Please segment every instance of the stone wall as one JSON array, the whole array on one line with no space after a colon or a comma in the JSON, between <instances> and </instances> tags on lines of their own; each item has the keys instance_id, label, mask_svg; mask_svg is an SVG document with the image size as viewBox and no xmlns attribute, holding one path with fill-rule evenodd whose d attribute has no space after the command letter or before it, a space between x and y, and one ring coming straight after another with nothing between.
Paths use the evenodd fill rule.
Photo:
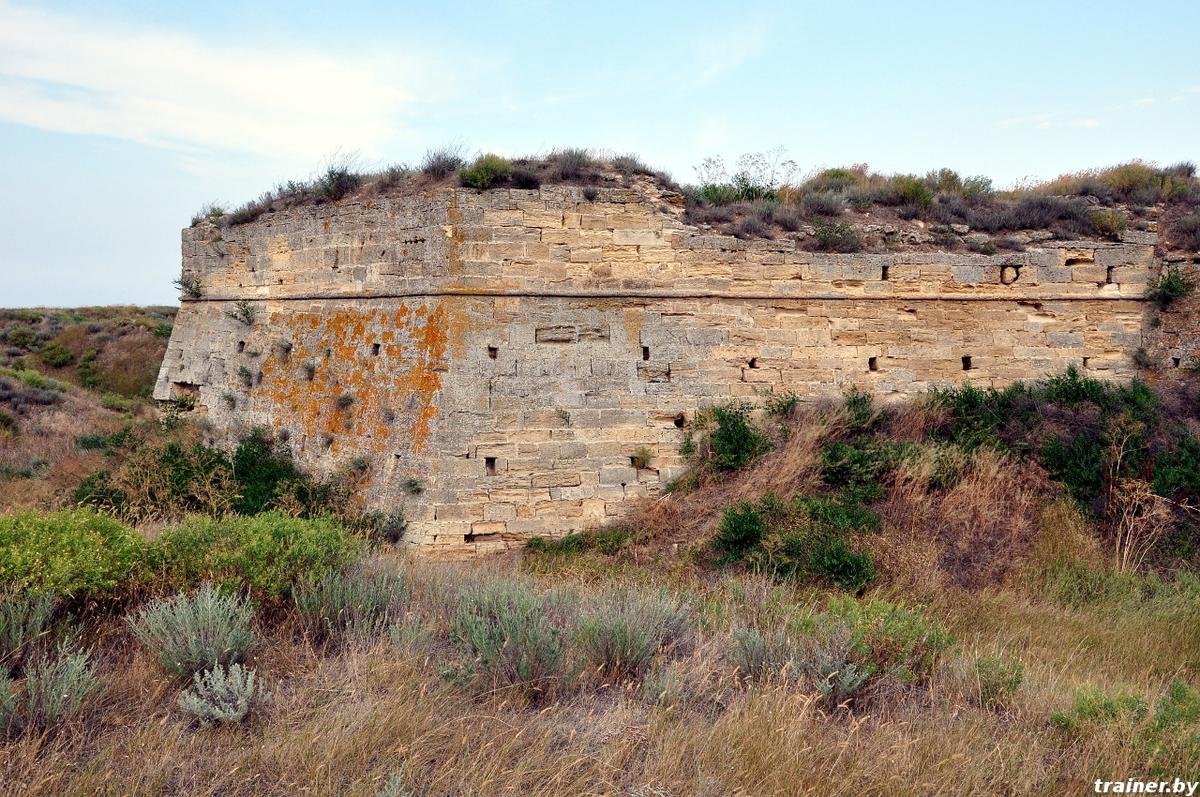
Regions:
<instances>
[{"instance_id":1,"label":"stone wall","mask_svg":"<svg viewBox=\"0 0 1200 797\"><path fill-rule=\"evenodd\" d=\"M237 227L202 225L183 231L183 275L201 286L203 298L183 302L155 393L160 400L188 394L226 440L255 425L281 431L301 463L327 473L360 460L370 465L366 501L376 508L406 512L410 540L450 556L499 549L537 534L558 536L614 517L683 471L678 446L696 409L731 398L758 400L772 390L812 397L835 394L853 383L890 398L964 380L987 386L1059 372L1072 363L1099 377L1130 378L1146 324L1145 284L1157 272L1153 233L1130 231L1123 242L1063 241L1043 237L1026 251L992 255L920 251L841 255L799 251L794 240L742 241L685 225L680 200L646 181L629 188L600 189L590 202L579 187L485 192L445 189L430 195L292 208ZM637 468L631 459L642 446L653 452L649 467Z\"/></svg>"}]
</instances>

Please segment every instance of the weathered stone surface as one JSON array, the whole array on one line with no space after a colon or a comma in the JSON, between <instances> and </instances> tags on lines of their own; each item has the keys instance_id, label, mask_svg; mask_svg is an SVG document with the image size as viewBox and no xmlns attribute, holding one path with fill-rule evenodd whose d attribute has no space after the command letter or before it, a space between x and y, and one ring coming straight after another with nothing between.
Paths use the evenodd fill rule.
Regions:
<instances>
[{"instance_id":1,"label":"weathered stone surface","mask_svg":"<svg viewBox=\"0 0 1200 797\"><path fill-rule=\"evenodd\" d=\"M257 425L284 431L295 457L306 466L330 474L362 456L369 460L364 499L372 508L406 513L409 542L450 557L504 548L536 534L559 535L616 517L684 470L678 447L697 408L733 398L759 402L764 393L793 391L806 399L835 395L854 383L888 399L959 381L994 387L1078 365L1104 378L1129 378L1146 326L1145 284L1158 272L1150 239L1126 234L1124 242L1058 241L1025 235L1032 248L1020 253L912 252L842 255L800 251L795 240L745 241L692 229L656 188L602 188L590 202L578 187L482 192L446 189L428 196L350 201L273 212L246 226L188 228L183 235L183 274L201 286L203 298L183 301L156 387L157 399L188 396L227 441ZM237 301L249 301L255 316L249 325L231 317ZM1161 350L1165 362L1191 354L1177 341ZM634 468L631 459L643 446L652 453L650 467Z\"/></svg>"}]
</instances>

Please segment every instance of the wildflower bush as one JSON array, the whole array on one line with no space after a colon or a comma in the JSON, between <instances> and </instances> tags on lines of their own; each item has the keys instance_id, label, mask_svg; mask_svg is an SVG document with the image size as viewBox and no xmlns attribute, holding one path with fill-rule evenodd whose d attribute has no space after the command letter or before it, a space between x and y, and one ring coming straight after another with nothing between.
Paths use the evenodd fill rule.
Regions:
<instances>
[{"instance_id":1,"label":"wildflower bush","mask_svg":"<svg viewBox=\"0 0 1200 797\"><path fill-rule=\"evenodd\" d=\"M53 594L74 602L115 599L125 594L144 577L146 571L143 558L144 544L140 536L114 519L84 510L66 510L47 514L24 512L0 517L0 588L19 593Z\"/></svg>"}]
</instances>

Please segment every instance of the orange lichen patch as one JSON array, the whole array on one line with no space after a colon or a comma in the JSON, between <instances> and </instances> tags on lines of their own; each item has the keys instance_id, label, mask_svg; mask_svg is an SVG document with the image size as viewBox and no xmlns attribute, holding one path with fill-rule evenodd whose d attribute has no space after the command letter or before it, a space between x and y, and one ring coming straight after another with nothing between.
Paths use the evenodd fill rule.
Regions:
<instances>
[{"instance_id":1,"label":"orange lichen patch","mask_svg":"<svg viewBox=\"0 0 1200 797\"><path fill-rule=\"evenodd\" d=\"M293 345L287 357L269 356L262 364L262 385L254 391L254 402L265 401L270 414L296 422L310 440L326 441L334 455L345 445L343 437L353 441L349 448L356 453L382 453L402 445L415 454L424 450L436 412L435 400L446 365L449 313L439 304L429 309L422 305L413 313L405 306L393 312L381 309L344 309L321 312L272 312L269 326L274 336L288 339Z\"/></svg>"}]
</instances>

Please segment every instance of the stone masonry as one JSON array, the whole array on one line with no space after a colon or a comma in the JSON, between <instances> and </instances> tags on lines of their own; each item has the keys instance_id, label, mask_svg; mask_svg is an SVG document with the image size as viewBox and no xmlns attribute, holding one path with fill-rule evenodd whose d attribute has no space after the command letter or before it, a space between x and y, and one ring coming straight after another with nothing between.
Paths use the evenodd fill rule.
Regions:
<instances>
[{"instance_id":1,"label":"stone masonry","mask_svg":"<svg viewBox=\"0 0 1200 797\"><path fill-rule=\"evenodd\" d=\"M683 472L679 446L696 409L731 399L759 400L772 391L818 398L857 384L886 399L965 380L986 387L1058 372L1072 364L1100 378L1130 378L1146 324L1145 286L1157 272L1154 233L1129 231L1121 242L1043 240L1024 251L993 255L917 251L844 255L803 252L791 239L746 241L702 231L683 222L681 199L646 180L627 188L582 189L564 185L532 190L441 189L422 196L381 197L291 208L240 226L197 225L183 232L183 275L201 288L200 299L184 299L154 393L159 400L188 396L224 441L259 425L280 432L301 464L321 472L369 462L365 502L373 508L406 513L408 541L447 557L503 549L535 535L556 536L606 522ZM642 446L653 452L649 467L635 467L635 454Z\"/></svg>"}]
</instances>

